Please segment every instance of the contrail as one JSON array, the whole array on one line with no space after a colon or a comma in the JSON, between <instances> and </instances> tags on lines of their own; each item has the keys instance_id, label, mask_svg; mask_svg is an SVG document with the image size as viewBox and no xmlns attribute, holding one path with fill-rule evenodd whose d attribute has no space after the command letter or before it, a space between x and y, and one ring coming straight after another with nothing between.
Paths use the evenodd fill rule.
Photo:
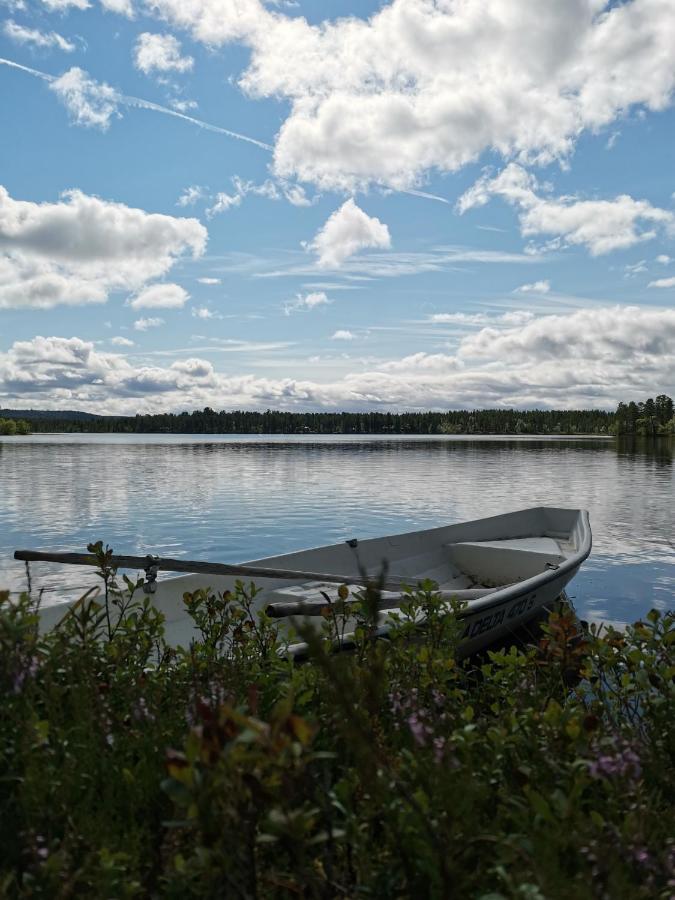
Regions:
<instances>
[{"instance_id":1,"label":"contrail","mask_svg":"<svg viewBox=\"0 0 675 900\"><path fill-rule=\"evenodd\" d=\"M405 193L414 196L427 199L433 200L447 204L451 203L450 201L440 196L426 192L412 189L402 190L401 193Z\"/></svg>"},{"instance_id":2,"label":"contrail","mask_svg":"<svg viewBox=\"0 0 675 900\"><path fill-rule=\"evenodd\" d=\"M119 100L121 104L131 107L145 109L158 112L184 120L206 130L224 135L253 144L263 149L271 152L274 148L269 144L242 134L203 121L147 100L131 96L119 95Z\"/></svg>"},{"instance_id":3,"label":"contrail","mask_svg":"<svg viewBox=\"0 0 675 900\"><path fill-rule=\"evenodd\" d=\"M115 91L115 100L117 104L129 107L157 112L183 120L205 130L252 144L269 152L273 151L273 146L267 143L231 130L212 124L145 99L121 94ZM4 58L0 57L0 64L20 70L51 84L59 79L54 76ZM444 197L418 190L410 189L408 190L398 190L397 192L448 204L451 202Z\"/></svg>"},{"instance_id":4,"label":"contrail","mask_svg":"<svg viewBox=\"0 0 675 900\"><path fill-rule=\"evenodd\" d=\"M18 69L48 82L54 81L55 77L47 74L35 69L22 65L10 60L0 57L0 64L6 65L10 67Z\"/></svg>"},{"instance_id":5,"label":"contrail","mask_svg":"<svg viewBox=\"0 0 675 900\"><path fill-rule=\"evenodd\" d=\"M269 152L274 148L269 144L243 134L211 124L169 108L144 99L120 94L116 90L115 95L116 102L127 107L144 109L161 113L186 121L203 129L253 144ZM58 79L54 76L4 58L0 57L0 64L23 71L48 83L54 83Z\"/></svg>"}]
</instances>

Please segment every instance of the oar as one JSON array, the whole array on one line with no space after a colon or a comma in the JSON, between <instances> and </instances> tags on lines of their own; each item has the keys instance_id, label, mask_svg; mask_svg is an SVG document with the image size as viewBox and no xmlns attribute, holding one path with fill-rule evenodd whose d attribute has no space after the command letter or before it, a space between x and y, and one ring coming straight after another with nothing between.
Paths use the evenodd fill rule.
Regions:
<instances>
[{"instance_id":1,"label":"oar","mask_svg":"<svg viewBox=\"0 0 675 900\"><path fill-rule=\"evenodd\" d=\"M235 576L254 578L285 579L295 581L315 581L327 583L365 585L378 579L374 575L372 579L358 575L340 575L329 573L271 568L258 566L216 563L149 556L112 555L108 561L114 568L140 569L144 570L154 567L167 571L201 574ZM63 564L97 566L99 562L94 555L68 552L47 552L28 550L17 550L14 554L15 559L29 562L38 561L54 562ZM416 579L386 578L387 584L399 588Z\"/></svg>"}]
</instances>

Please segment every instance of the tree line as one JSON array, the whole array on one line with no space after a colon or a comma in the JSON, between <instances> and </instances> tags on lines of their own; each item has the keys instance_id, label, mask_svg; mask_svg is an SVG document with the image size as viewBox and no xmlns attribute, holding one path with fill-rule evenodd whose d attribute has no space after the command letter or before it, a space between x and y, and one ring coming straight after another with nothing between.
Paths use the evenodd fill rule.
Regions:
<instances>
[{"instance_id":1,"label":"tree line","mask_svg":"<svg viewBox=\"0 0 675 900\"><path fill-rule=\"evenodd\" d=\"M487 409L400 413L382 412L310 412L225 410L217 411L209 407L191 412L147 414L132 416L101 416L39 411L21 411L23 420L0 419L0 433L57 432L214 434L381 434L404 435L471 434L540 435L571 434L641 434L646 435L675 434L672 399L663 394L640 403L620 403L615 413L605 410L543 410ZM2 431L4 421L8 430ZM3 410L5 417L11 412Z\"/></svg>"},{"instance_id":2,"label":"tree line","mask_svg":"<svg viewBox=\"0 0 675 900\"><path fill-rule=\"evenodd\" d=\"M614 434L637 434L649 436L662 435L675 435L674 400L663 393L654 398L648 398L645 402L636 403L632 401L628 403L620 402L615 413Z\"/></svg>"}]
</instances>

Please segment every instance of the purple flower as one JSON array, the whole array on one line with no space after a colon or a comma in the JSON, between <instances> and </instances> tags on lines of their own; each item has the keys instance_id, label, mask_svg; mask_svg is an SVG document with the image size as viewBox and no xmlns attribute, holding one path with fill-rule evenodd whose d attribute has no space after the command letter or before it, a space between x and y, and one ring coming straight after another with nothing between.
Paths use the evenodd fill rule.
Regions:
<instances>
[{"instance_id":1,"label":"purple flower","mask_svg":"<svg viewBox=\"0 0 675 900\"><path fill-rule=\"evenodd\" d=\"M630 781L637 781L641 776L642 771L640 758L631 746L625 743L612 754L606 753L601 755L595 760L589 764L589 772L593 778L606 778L621 777L626 778Z\"/></svg>"},{"instance_id":2,"label":"purple flower","mask_svg":"<svg viewBox=\"0 0 675 900\"><path fill-rule=\"evenodd\" d=\"M432 733L430 726L421 719L418 712L414 712L407 718L407 723L415 742L420 746L426 746Z\"/></svg>"},{"instance_id":3,"label":"purple flower","mask_svg":"<svg viewBox=\"0 0 675 900\"><path fill-rule=\"evenodd\" d=\"M38 670L38 658L33 655L22 661L22 666L21 664L14 676L13 683L13 693L18 695L22 691L27 681L35 677Z\"/></svg>"}]
</instances>

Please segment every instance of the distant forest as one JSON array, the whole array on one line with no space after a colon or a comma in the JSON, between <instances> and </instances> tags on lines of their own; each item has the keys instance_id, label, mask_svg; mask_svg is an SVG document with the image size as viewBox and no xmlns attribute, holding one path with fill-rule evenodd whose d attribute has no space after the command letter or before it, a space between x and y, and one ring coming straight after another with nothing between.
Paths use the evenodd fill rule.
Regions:
<instances>
[{"instance_id":1,"label":"distant forest","mask_svg":"<svg viewBox=\"0 0 675 900\"><path fill-rule=\"evenodd\" d=\"M131 417L102 416L72 411L0 410L0 433L25 433L27 427L36 432L155 433L210 434L236 433L251 434L499 434L596 434L600 435L621 434L662 435L675 434L672 398L663 394L640 403L620 403L615 413L603 410L529 410L497 409L462 411L400 413L356 412L215 411L208 407L199 411L135 416Z\"/></svg>"}]
</instances>

